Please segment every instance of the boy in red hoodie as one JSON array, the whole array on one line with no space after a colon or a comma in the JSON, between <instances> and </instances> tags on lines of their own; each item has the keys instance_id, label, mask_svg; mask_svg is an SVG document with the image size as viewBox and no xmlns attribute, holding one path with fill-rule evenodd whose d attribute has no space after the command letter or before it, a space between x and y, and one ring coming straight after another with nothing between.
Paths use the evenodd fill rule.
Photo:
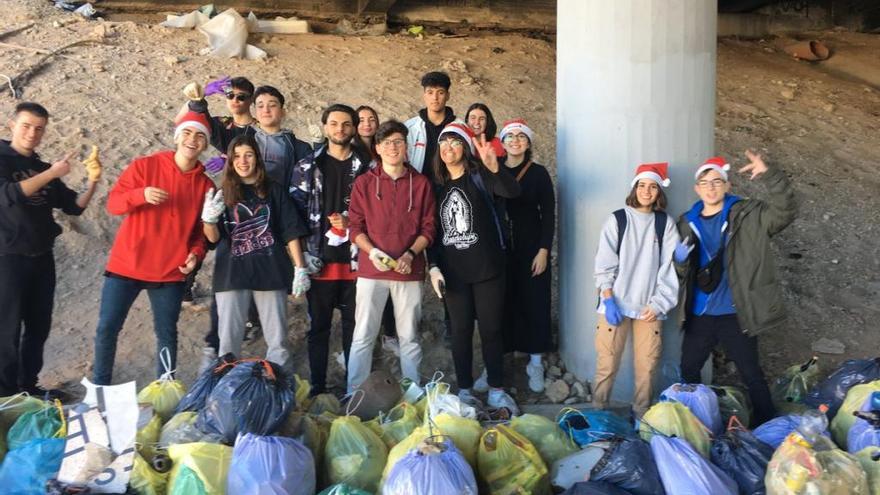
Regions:
<instances>
[{"instance_id":1,"label":"boy in red hoodie","mask_svg":"<svg viewBox=\"0 0 880 495\"><path fill-rule=\"evenodd\" d=\"M174 136L177 151L163 151L144 157L136 158L121 175L109 194L107 209L113 215L125 215L111 250L106 270L95 342L94 383L104 385L111 383L117 338L131 305L142 290L147 290L153 313L158 352L166 347L170 353L172 371L176 367L177 323L183 296L185 278L205 256L206 244L200 218L205 195L213 186L198 158L206 148L211 135L210 126L203 114L188 112L177 121ZM157 377L165 372L157 357Z\"/></svg>"}]
</instances>

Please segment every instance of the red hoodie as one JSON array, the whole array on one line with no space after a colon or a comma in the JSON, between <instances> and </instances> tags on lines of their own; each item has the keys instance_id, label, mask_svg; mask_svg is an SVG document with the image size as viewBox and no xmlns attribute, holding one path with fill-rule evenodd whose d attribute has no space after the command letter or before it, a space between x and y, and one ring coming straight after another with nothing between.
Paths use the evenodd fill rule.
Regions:
<instances>
[{"instance_id":1,"label":"red hoodie","mask_svg":"<svg viewBox=\"0 0 880 495\"><path fill-rule=\"evenodd\" d=\"M353 185L349 207L350 235L353 242L360 234L366 234L374 246L395 259L399 258L414 243L418 236L424 236L431 245L435 235L435 200L431 183L426 177L407 165L405 175L395 180L385 173L381 164L357 178ZM420 254L413 260L411 273L404 275L391 270L384 272L377 270L369 258L369 253L359 249L358 260L358 277L403 281L425 280L425 256Z\"/></svg>"},{"instance_id":2,"label":"red hoodie","mask_svg":"<svg viewBox=\"0 0 880 495\"><path fill-rule=\"evenodd\" d=\"M136 158L123 172L108 195L107 210L113 215L126 215L117 233L106 268L108 272L137 280L152 282L172 282L183 281L186 277L178 269L185 261L191 251L201 260L205 257L206 242L200 217L205 194L214 184L205 174L200 162L191 171L182 172L174 161L174 151L163 151L149 156ZM160 205L148 204L143 196L145 187L157 187L170 193L168 199Z\"/></svg>"}]
</instances>

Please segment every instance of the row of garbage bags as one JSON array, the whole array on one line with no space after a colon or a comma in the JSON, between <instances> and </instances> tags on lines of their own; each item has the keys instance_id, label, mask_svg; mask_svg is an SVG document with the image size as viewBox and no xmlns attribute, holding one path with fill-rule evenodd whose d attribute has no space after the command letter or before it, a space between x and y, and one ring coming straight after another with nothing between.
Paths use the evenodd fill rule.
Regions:
<instances>
[{"instance_id":1,"label":"row of garbage bags","mask_svg":"<svg viewBox=\"0 0 880 495\"><path fill-rule=\"evenodd\" d=\"M677 383L667 389L636 426L608 411L564 409L556 419L527 414L504 421L478 422L479 412L461 402L438 377L423 389L407 384L397 386L396 394L355 394L344 409L336 397L325 393L309 398L309 383L265 360L241 360L224 355L188 389L169 374L149 384L137 394L142 407L128 492L145 495L252 494L376 494L547 494L564 490L568 494L861 494L880 495L880 359L847 361L821 382L816 359L789 369L773 386L774 398L786 413L750 431L750 406L744 393L736 388ZM63 406L24 396L0 399L0 486L4 494L74 493L71 487L53 482L61 464L68 427ZM403 399L376 413L367 404L378 395Z\"/></svg>"}]
</instances>

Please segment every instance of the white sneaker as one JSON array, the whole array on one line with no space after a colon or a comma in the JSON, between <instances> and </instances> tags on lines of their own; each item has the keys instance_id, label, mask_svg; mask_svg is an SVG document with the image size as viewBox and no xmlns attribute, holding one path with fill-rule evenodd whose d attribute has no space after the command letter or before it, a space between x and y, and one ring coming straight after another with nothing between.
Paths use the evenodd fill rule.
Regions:
<instances>
[{"instance_id":1,"label":"white sneaker","mask_svg":"<svg viewBox=\"0 0 880 495\"><path fill-rule=\"evenodd\" d=\"M392 353L399 358L400 352L399 340L395 337L383 336L382 345L382 349Z\"/></svg>"},{"instance_id":2,"label":"white sneaker","mask_svg":"<svg viewBox=\"0 0 880 495\"><path fill-rule=\"evenodd\" d=\"M485 393L489 391L490 387L487 380L487 370L484 368L480 376L473 384L473 390L480 393Z\"/></svg>"},{"instance_id":3,"label":"white sneaker","mask_svg":"<svg viewBox=\"0 0 880 495\"><path fill-rule=\"evenodd\" d=\"M468 390L463 389L458 392L458 398L465 404L479 410L483 409L484 406L481 400L476 397Z\"/></svg>"},{"instance_id":4,"label":"white sneaker","mask_svg":"<svg viewBox=\"0 0 880 495\"><path fill-rule=\"evenodd\" d=\"M489 391L488 402L489 407L497 409L502 408L507 408L510 412L511 416L515 416L519 415L519 410L517 405L513 398L502 389L494 389Z\"/></svg>"},{"instance_id":5,"label":"white sneaker","mask_svg":"<svg viewBox=\"0 0 880 495\"><path fill-rule=\"evenodd\" d=\"M218 357L217 350L211 347L202 347L202 355L198 371L199 376L212 367L216 361Z\"/></svg>"},{"instance_id":6,"label":"white sneaker","mask_svg":"<svg viewBox=\"0 0 880 495\"><path fill-rule=\"evenodd\" d=\"M530 363L526 366L526 371L529 378L528 384L530 389L534 392L539 393L544 391L544 369L543 364L534 365Z\"/></svg>"}]
</instances>

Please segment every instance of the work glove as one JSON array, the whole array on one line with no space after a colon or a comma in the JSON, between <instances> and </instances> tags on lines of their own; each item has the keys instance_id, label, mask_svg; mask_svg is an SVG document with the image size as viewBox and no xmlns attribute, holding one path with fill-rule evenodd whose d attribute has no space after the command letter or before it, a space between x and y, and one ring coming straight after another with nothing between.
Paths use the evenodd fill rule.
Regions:
<instances>
[{"instance_id":1,"label":"work glove","mask_svg":"<svg viewBox=\"0 0 880 495\"><path fill-rule=\"evenodd\" d=\"M390 270L396 266L396 261L387 254L375 247L370 250L369 258L377 270L381 272L385 272Z\"/></svg>"},{"instance_id":2,"label":"work glove","mask_svg":"<svg viewBox=\"0 0 880 495\"><path fill-rule=\"evenodd\" d=\"M205 87L204 96L210 96L216 94L222 94L231 88L231 78L228 76L224 76L216 80L209 82Z\"/></svg>"},{"instance_id":3,"label":"work glove","mask_svg":"<svg viewBox=\"0 0 880 495\"><path fill-rule=\"evenodd\" d=\"M431 284L439 299L443 299L445 292L445 278L439 268L435 266L435 267L430 268L429 273Z\"/></svg>"},{"instance_id":4,"label":"work glove","mask_svg":"<svg viewBox=\"0 0 880 495\"><path fill-rule=\"evenodd\" d=\"M226 164L226 155L221 155L219 156L213 157L207 160L204 164L205 169L208 174L214 176L222 172Z\"/></svg>"},{"instance_id":5,"label":"work glove","mask_svg":"<svg viewBox=\"0 0 880 495\"><path fill-rule=\"evenodd\" d=\"M309 274L317 274L323 269L324 265L323 261L318 257L314 256L307 252L304 252L305 266L306 269Z\"/></svg>"},{"instance_id":6,"label":"work glove","mask_svg":"<svg viewBox=\"0 0 880 495\"><path fill-rule=\"evenodd\" d=\"M203 88L199 83L195 82L191 82L185 86L183 90L183 94L191 101L198 101L204 99L205 94Z\"/></svg>"},{"instance_id":7,"label":"work glove","mask_svg":"<svg viewBox=\"0 0 880 495\"><path fill-rule=\"evenodd\" d=\"M613 296L602 300L605 307L605 316L606 320L610 325L614 326L618 326L622 321L623 317L617 305Z\"/></svg>"},{"instance_id":8,"label":"work glove","mask_svg":"<svg viewBox=\"0 0 880 495\"><path fill-rule=\"evenodd\" d=\"M308 269L304 267L295 267L294 278L293 280L292 291L293 296L298 298L305 294L310 288L311 284Z\"/></svg>"},{"instance_id":9,"label":"work glove","mask_svg":"<svg viewBox=\"0 0 880 495\"><path fill-rule=\"evenodd\" d=\"M678 242L675 247L673 255L675 263L684 263L692 251L695 245L689 243L689 236L683 240Z\"/></svg>"},{"instance_id":10,"label":"work glove","mask_svg":"<svg viewBox=\"0 0 880 495\"><path fill-rule=\"evenodd\" d=\"M215 224L217 223L225 208L222 188L215 193L213 187L206 192L202 210L201 218L204 223L211 224Z\"/></svg>"},{"instance_id":11,"label":"work glove","mask_svg":"<svg viewBox=\"0 0 880 495\"><path fill-rule=\"evenodd\" d=\"M102 165L98 157L99 148L93 144L92 149L90 154L83 163L84 163L88 177L88 182L97 182L100 178L102 174Z\"/></svg>"}]
</instances>

